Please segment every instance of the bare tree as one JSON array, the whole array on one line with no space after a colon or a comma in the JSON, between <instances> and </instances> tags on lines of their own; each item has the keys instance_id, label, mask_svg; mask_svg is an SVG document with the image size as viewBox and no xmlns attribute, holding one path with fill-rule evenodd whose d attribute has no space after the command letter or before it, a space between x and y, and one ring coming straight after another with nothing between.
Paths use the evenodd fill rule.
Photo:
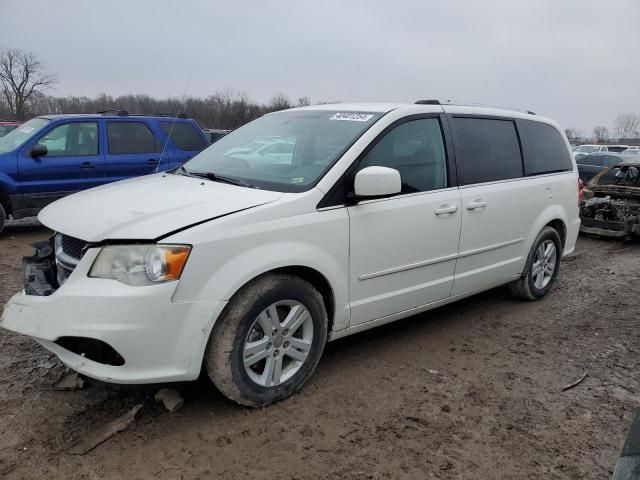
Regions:
<instances>
[{"instance_id":1,"label":"bare tree","mask_svg":"<svg viewBox=\"0 0 640 480\"><path fill-rule=\"evenodd\" d=\"M569 141L571 142L575 141L581 137L582 132L576 129L570 128L566 129L565 128L565 133Z\"/></svg>"},{"instance_id":2,"label":"bare tree","mask_svg":"<svg viewBox=\"0 0 640 480\"><path fill-rule=\"evenodd\" d=\"M54 85L57 81L57 77L53 74L47 72L45 67L33 53L15 49L0 50L0 81L2 89L1 93L11 112L18 119L24 119L29 102L33 97Z\"/></svg>"},{"instance_id":3,"label":"bare tree","mask_svg":"<svg viewBox=\"0 0 640 480\"><path fill-rule=\"evenodd\" d=\"M297 104L298 107L310 106L311 105L311 101L310 97L306 96L299 98Z\"/></svg>"},{"instance_id":4,"label":"bare tree","mask_svg":"<svg viewBox=\"0 0 640 480\"><path fill-rule=\"evenodd\" d=\"M604 142L606 142L609 138L609 133L607 127L603 126L596 126L593 130L593 137L597 143Z\"/></svg>"},{"instance_id":5,"label":"bare tree","mask_svg":"<svg viewBox=\"0 0 640 480\"><path fill-rule=\"evenodd\" d=\"M633 138L640 135L638 132L640 128L640 116L630 113L622 114L617 116L614 122L615 132L618 139L627 138Z\"/></svg>"},{"instance_id":6,"label":"bare tree","mask_svg":"<svg viewBox=\"0 0 640 480\"><path fill-rule=\"evenodd\" d=\"M270 102L269 106L271 110L275 111L287 109L292 107L291 103L288 96L283 93L278 93L273 96Z\"/></svg>"},{"instance_id":7,"label":"bare tree","mask_svg":"<svg viewBox=\"0 0 640 480\"><path fill-rule=\"evenodd\" d=\"M258 103L251 100L247 94L230 89L226 89L205 97L191 97L179 98L175 97L157 98L142 94L128 94L115 97L102 92L93 98L78 96L55 97L34 92L28 103L27 116L55 114L93 113L104 110L125 110L132 114L139 113L151 114L155 113L182 112L196 120L202 127L234 129L269 112L291 107L288 97L281 93L274 96L269 104ZM13 115L0 90L0 118Z\"/></svg>"}]
</instances>

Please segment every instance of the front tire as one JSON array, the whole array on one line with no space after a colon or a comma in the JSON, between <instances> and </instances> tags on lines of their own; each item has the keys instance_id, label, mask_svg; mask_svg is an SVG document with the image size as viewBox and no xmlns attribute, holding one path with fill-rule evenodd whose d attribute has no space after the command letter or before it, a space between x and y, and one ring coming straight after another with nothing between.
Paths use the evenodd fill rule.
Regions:
<instances>
[{"instance_id":1,"label":"front tire","mask_svg":"<svg viewBox=\"0 0 640 480\"><path fill-rule=\"evenodd\" d=\"M327 338L328 318L322 297L314 287L303 279L292 275L278 273L262 275L244 287L233 297L222 316L215 324L205 356L205 364L209 377L218 389L228 398L242 405L258 407L277 402L299 391L315 370L323 351Z\"/></svg>"},{"instance_id":2,"label":"front tire","mask_svg":"<svg viewBox=\"0 0 640 480\"><path fill-rule=\"evenodd\" d=\"M516 296L528 300L536 300L545 296L551 289L557 278L559 272L562 247L560 236L554 228L546 226L542 230L537 236L529 253L523 274L519 279L509 285L511 292Z\"/></svg>"},{"instance_id":3,"label":"front tire","mask_svg":"<svg viewBox=\"0 0 640 480\"><path fill-rule=\"evenodd\" d=\"M0 202L0 233L2 232L7 218L6 212L2 204Z\"/></svg>"}]
</instances>

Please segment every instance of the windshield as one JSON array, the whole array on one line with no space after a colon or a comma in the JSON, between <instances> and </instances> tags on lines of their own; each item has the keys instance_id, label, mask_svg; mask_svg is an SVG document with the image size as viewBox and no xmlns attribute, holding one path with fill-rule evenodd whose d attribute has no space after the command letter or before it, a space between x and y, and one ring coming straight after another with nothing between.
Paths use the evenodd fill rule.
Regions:
<instances>
[{"instance_id":1,"label":"windshield","mask_svg":"<svg viewBox=\"0 0 640 480\"><path fill-rule=\"evenodd\" d=\"M183 166L188 172L211 173L235 179L260 188L286 192L298 192L307 190L316 183L341 155L376 121L381 117L383 113L329 111L323 110L306 110L281 112L266 115L228 134L197 155Z\"/></svg>"},{"instance_id":2,"label":"windshield","mask_svg":"<svg viewBox=\"0 0 640 480\"><path fill-rule=\"evenodd\" d=\"M596 152L600 150L600 146L590 145L582 145L577 147L576 146L575 152L586 153L591 153Z\"/></svg>"},{"instance_id":3,"label":"windshield","mask_svg":"<svg viewBox=\"0 0 640 480\"><path fill-rule=\"evenodd\" d=\"M610 185L616 185L628 187L640 187L640 170L639 166L628 166L613 167L597 180L597 186Z\"/></svg>"},{"instance_id":4,"label":"windshield","mask_svg":"<svg viewBox=\"0 0 640 480\"><path fill-rule=\"evenodd\" d=\"M0 153L6 153L15 149L21 146L31 138L51 120L40 118L34 118L21 125L4 136L0 138Z\"/></svg>"}]
</instances>

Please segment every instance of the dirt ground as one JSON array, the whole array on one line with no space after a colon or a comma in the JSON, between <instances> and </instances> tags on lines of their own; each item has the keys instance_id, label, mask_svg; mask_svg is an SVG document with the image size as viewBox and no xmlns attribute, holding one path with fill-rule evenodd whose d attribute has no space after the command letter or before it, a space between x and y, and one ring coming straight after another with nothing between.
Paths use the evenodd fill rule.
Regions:
<instances>
[{"instance_id":1,"label":"dirt ground","mask_svg":"<svg viewBox=\"0 0 640 480\"><path fill-rule=\"evenodd\" d=\"M565 260L554 292L542 301L530 303L513 300L503 287L437 310L329 344L315 376L301 393L279 404L255 411L230 404L205 380L177 386L187 401L182 409L171 415L152 401L159 386L119 387L91 382L81 391L55 392L50 388L63 369L56 359L30 339L0 331L0 479L63 478L97 479L102 478L358 479L436 478L453 479L557 479L610 478L640 397L640 336L638 332L640 287L640 245L580 237L576 253ZM21 256L31 252L29 244L48 235L44 228L27 224L8 227L0 238L0 306L21 287ZM121 415L139 402L144 404L134 428L118 434L83 457L65 453L73 440ZM586 373L588 378L574 388L561 393L560 388Z\"/></svg>"}]
</instances>

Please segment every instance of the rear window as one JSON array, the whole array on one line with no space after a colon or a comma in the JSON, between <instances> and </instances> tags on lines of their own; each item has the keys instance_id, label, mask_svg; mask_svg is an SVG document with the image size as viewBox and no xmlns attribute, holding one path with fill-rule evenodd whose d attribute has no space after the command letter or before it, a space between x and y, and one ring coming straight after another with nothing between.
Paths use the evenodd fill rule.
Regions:
<instances>
[{"instance_id":1,"label":"rear window","mask_svg":"<svg viewBox=\"0 0 640 480\"><path fill-rule=\"evenodd\" d=\"M110 154L131 154L154 153L159 152L163 149L159 141L147 125L141 122L108 121L107 124L108 148Z\"/></svg>"},{"instance_id":2,"label":"rear window","mask_svg":"<svg viewBox=\"0 0 640 480\"><path fill-rule=\"evenodd\" d=\"M461 117L454 117L453 121L456 138L456 161L459 171L459 181L461 185L480 183L521 177L523 175L520 148L514 123L510 120L503 120Z\"/></svg>"},{"instance_id":3,"label":"rear window","mask_svg":"<svg viewBox=\"0 0 640 480\"><path fill-rule=\"evenodd\" d=\"M200 151L206 146L205 141L196 129L191 123L181 122L160 122L160 125L163 131L170 137L173 142L179 149L187 151Z\"/></svg>"},{"instance_id":4,"label":"rear window","mask_svg":"<svg viewBox=\"0 0 640 480\"><path fill-rule=\"evenodd\" d=\"M552 126L539 122L528 120L517 120L517 125L521 140L524 157L524 163L525 175L532 175L573 170L573 166L571 161L570 154L562 137L558 131Z\"/></svg>"}]
</instances>

